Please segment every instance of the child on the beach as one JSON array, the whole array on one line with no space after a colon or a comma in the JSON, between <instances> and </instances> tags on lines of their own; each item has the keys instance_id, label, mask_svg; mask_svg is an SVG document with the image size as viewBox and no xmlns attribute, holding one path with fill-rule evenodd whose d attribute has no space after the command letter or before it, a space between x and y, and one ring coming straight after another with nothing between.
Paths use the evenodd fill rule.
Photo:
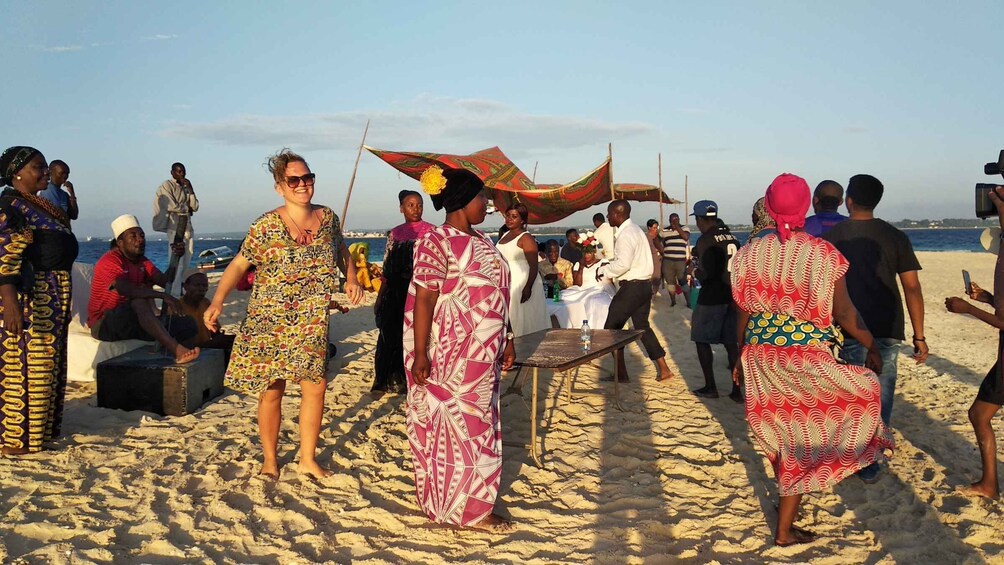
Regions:
<instances>
[{"instance_id":1,"label":"child on the beach","mask_svg":"<svg viewBox=\"0 0 1004 565\"><path fill-rule=\"evenodd\" d=\"M205 311L211 303L206 297L209 285L208 277L205 273L195 272L184 279L182 285L183 294L180 300L183 315L189 316L196 321L198 330L194 344L204 349L221 349L225 351L226 359L229 362L234 340L234 335L227 334L222 331L210 331L202 322Z\"/></svg>"}]
</instances>

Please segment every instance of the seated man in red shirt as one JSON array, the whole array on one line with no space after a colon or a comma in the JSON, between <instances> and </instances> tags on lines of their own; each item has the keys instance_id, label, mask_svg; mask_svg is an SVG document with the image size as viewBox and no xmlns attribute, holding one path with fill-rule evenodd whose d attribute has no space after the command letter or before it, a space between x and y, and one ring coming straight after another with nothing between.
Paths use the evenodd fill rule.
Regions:
<instances>
[{"instance_id":1,"label":"seated man in red shirt","mask_svg":"<svg viewBox=\"0 0 1004 565\"><path fill-rule=\"evenodd\" d=\"M178 300L167 293L154 290L153 285L166 286L166 277L145 256L145 235L134 215L122 215L112 222L112 230L115 237L115 247L102 256L95 265L88 309L88 322L92 336L101 341L117 341L129 339L156 340L181 363L193 362L199 355L199 348L188 348L197 333L197 327L191 318L183 315L167 316L163 322L158 318L153 299L162 299L167 311L180 314L181 306Z\"/></svg>"}]
</instances>

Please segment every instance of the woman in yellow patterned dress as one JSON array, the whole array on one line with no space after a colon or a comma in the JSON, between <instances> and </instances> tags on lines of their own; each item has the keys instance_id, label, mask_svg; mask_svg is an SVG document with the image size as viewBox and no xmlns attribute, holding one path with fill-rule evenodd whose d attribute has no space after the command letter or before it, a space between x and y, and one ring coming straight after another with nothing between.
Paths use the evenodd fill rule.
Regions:
<instances>
[{"instance_id":1,"label":"woman in yellow patterned dress","mask_svg":"<svg viewBox=\"0 0 1004 565\"><path fill-rule=\"evenodd\" d=\"M226 376L226 384L239 391L259 395L258 424L264 457L261 475L274 479L279 477L277 454L282 399L288 379L298 383L301 387L299 472L321 479L331 473L316 463L315 454L323 412L327 356L329 307L336 280L336 253L341 255L347 274L346 292L353 304L358 303L362 296L348 252L342 240L339 219L329 208L311 203L315 178L303 157L284 149L269 159L268 167L274 178L276 192L284 199L284 205L263 215L252 224L240 251L224 273L211 303L203 317L209 329L215 329L226 297L252 264L256 266L256 276L245 319L237 336Z\"/></svg>"}]
</instances>

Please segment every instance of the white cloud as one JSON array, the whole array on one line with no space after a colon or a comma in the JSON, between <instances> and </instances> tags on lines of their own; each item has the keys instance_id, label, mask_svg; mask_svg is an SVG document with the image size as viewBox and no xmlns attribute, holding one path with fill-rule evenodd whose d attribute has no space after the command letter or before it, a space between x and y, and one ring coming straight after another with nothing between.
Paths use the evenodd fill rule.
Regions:
<instances>
[{"instance_id":1,"label":"white cloud","mask_svg":"<svg viewBox=\"0 0 1004 565\"><path fill-rule=\"evenodd\" d=\"M166 136L200 139L233 146L265 146L294 145L305 150L332 149L351 149L357 147L366 119L372 120L367 144L382 148L403 149L441 148L445 151L487 147L495 145L528 153L550 150L605 144L609 142L653 133L656 129L651 124L640 122L616 122L582 117L539 115L519 111L497 101L480 99L454 99L422 95L411 104L395 104L394 109L370 112L356 111L325 114L280 116L241 115L210 122L177 122L169 124L161 133Z\"/></svg>"},{"instance_id":2,"label":"white cloud","mask_svg":"<svg viewBox=\"0 0 1004 565\"><path fill-rule=\"evenodd\" d=\"M80 51L84 49L84 46L80 45L72 45L70 46L58 46L44 47L41 49L43 52L54 53L60 53Z\"/></svg>"},{"instance_id":3,"label":"white cloud","mask_svg":"<svg viewBox=\"0 0 1004 565\"><path fill-rule=\"evenodd\" d=\"M143 40L150 41L155 41L168 40L175 39L179 37L177 34L154 34L156 35L146 36L142 37Z\"/></svg>"}]
</instances>

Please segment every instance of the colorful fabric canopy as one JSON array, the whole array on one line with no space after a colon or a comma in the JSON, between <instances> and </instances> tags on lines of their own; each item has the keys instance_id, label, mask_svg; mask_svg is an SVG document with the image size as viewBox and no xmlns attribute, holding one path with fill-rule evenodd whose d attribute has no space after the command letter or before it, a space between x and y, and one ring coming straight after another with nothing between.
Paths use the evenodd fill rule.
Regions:
<instances>
[{"instance_id":1,"label":"colorful fabric canopy","mask_svg":"<svg viewBox=\"0 0 1004 565\"><path fill-rule=\"evenodd\" d=\"M535 185L497 146L467 155L456 155L420 152L394 152L365 147L372 153L408 176L418 179L428 166L435 164L451 168L465 168L478 175L484 182L497 209L505 210L517 202L524 204L529 212L529 223L536 225L556 222L576 212L611 201L611 172L609 159L592 171L576 181L565 185L545 184ZM617 198L638 201L659 201L659 190L657 186L641 184L614 184L614 192ZM662 201L666 203L680 203L662 192Z\"/></svg>"},{"instance_id":2,"label":"colorful fabric canopy","mask_svg":"<svg viewBox=\"0 0 1004 565\"><path fill-rule=\"evenodd\" d=\"M366 149L401 172L417 180L430 165L437 164L445 168L463 168L477 174L489 189L528 190L535 190L534 184L497 146L476 152L469 155L457 155L423 152L399 152L382 150L367 146Z\"/></svg>"}]
</instances>

